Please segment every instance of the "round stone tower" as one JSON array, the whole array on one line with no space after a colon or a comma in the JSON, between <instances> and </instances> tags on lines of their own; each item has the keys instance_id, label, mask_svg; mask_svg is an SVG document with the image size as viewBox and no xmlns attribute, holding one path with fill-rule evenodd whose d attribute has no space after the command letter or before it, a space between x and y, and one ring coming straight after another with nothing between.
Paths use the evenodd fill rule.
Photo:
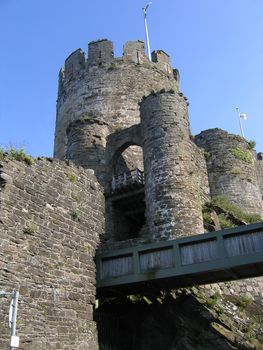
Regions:
<instances>
[{"instance_id":1,"label":"round stone tower","mask_svg":"<svg viewBox=\"0 0 263 350\"><path fill-rule=\"evenodd\" d=\"M67 132L67 141L66 159L71 160L75 163L85 168L89 168L93 169L98 180L103 186L106 182L107 168L105 162L105 156L106 138L109 133L109 126L102 120L100 120L88 115L84 116L68 125Z\"/></svg>"},{"instance_id":2,"label":"round stone tower","mask_svg":"<svg viewBox=\"0 0 263 350\"><path fill-rule=\"evenodd\" d=\"M143 141L144 164L145 174L145 185L146 217L150 232L153 238L169 239L203 232L203 225L201 205L200 190L197 179L197 170L195 160L195 154L196 145L190 140L187 104L182 94L174 93L160 93L156 94L152 94L142 101L141 106L141 118Z\"/></svg>"},{"instance_id":3,"label":"round stone tower","mask_svg":"<svg viewBox=\"0 0 263 350\"><path fill-rule=\"evenodd\" d=\"M86 120L85 129L92 125L87 119L95 118L96 128L95 135L86 132L87 142L91 144L98 134L101 138L101 145L105 142L106 134L140 123L138 103L144 95L148 95L152 90L156 91L163 88L178 91L178 70L173 70L169 62L169 57L164 51L154 51L153 56L153 62L149 61L145 54L144 45L142 41L129 42L125 44L122 58L114 58L112 42L105 39L89 43L87 60L84 52L80 49L74 52L66 59L64 68L59 72L59 88L58 93L54 156L61 159L65 158L67 147L71 149L68 154L72 156L72 138L68 145L68 136L73 136L68 125L77 120ZM76 124L71 124L74 129L76 134ZM86 164L87 167L92 167L92 164ZM108 129L105 135L106 125Z\"/></svg>"},{"instance_id":4,"label":"round stone tower","mask_svg":"<svg viewBox=\"0 0 263 350\"><path fill-rule=\"evenodd\" d=\"M243 137L236 135L230 134L220 129L210 129L200 133L195 138L196 144L205 150L211 196L224 196L228 198L230 202L236 205L249 214L258 214L262 216L263 212L262 207L262 200L255 163L256 162L254 153L249 144Z\"/></svg>"}]
</instances>

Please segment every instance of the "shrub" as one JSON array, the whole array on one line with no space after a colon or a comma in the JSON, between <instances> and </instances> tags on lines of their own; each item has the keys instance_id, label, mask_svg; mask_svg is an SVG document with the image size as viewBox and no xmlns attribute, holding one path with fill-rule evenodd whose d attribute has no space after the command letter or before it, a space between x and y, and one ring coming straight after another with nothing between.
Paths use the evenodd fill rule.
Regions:
<instances>
[{"instance_id":1,"label":"shrub","mask_svg":"<svg viewBox=\"0 0 263 350\"><path fill-rule=\"evenodd\" d=\"M252 302L252 298L250 296L246 295L241 295L241 297L240 295L236 301L236 306L238 306L241 310L245 310L249 304L250 305Z\"/></svg>"},{"instance_id":2,"label":"shrub","mask_svg":"<svg viewBox=\"0 0 263 350\"><path fill-rule=\"evenodd\" d=\"M250 150L254 150L256 146L256 142L253 140L249 140L251 141L248 141L249 148Z\"/></svg>"},{"instance_id":3,"label":"shrub","mask_svg":"<svg viewBox=\"0 0 263 350\"><path fill-rule=\"evenodd\" d=\"M208 308L213 309L217 308L219 303L221 299L221 297L220 292L216 291L213 296L212 296L206 300L205 304Z\"/></svg>"},{"instance_id":4,"label":"shrub","mask_svg":"<svg viewBox=\"0 0 263 350\"><path fill-rule=\"evenodd\" d=\"M0 160L4 160L7 156L7 152L1 147L0 148Z\"/></svg>"},{"instance_id":5,"label":"shrub","mask_svg":"<svg viewBox=\"0 0 263 350\"><path fill-rule=\"evenodd\" d=\"M220 225L222 229L230 228L235 226L233 222L230 219L226 218L224 214L219 214L218 217Z\"/></svg>"},{"instance_id":6,"label":"shrub","mask_svg":"<svg viewBox=\"0 0 263 350\"><path fill-rule=\"evenodd\" d=\"M5 150L2 148L0 148L0 160L3 160L8 158L14 160L20 161L24 161L26 164L31 165L35 162L34 158L26 154L23 148L15 149L17 148L11 147L9 148L11 149Z\"/></svg>"}]
</instances>

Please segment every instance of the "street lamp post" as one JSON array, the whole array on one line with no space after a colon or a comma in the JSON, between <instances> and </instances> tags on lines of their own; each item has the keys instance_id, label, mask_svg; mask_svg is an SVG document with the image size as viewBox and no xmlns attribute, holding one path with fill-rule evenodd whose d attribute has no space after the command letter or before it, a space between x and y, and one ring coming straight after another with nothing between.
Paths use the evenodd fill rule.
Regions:
<instances>
[{"instance_id":1,"label":"street lamp post","mask_svg":"<svg viewBox=\"0 0 263 350\"><path fill-rule=\"evenodd\" d=\"M16 336L16 330L17 312L18 304L19 292L17 291L10 292L6 292L2 290L0 290L0 297L3 296L12 296L9 313L9 326L11 329L11 335L10 346L10 350L14 350L19 347L19 337Z\"/></svg>"},{"instance_id":2,"label":"street lamp post","mask_svg":"<svg viewBox=\"0 0 263 350\"><path fill-rule=\"evenodd\" d=\"M144 21L146 37L147 49L148 57L150 61L152 61L151 57L151 53L150 46L149 37L147 21L147 10L152 3L153 2L149 2L144 8L142 8L144 16Z\"/></svg>"}]
</instances>

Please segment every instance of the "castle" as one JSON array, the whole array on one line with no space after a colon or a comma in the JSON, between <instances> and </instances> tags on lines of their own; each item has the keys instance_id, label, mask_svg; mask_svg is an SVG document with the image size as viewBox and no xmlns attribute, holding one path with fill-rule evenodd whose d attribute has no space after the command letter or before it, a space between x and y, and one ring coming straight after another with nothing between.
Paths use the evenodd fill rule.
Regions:
<instances>
[{"instance_id":1,"label":"castle","mask_svg":"<svg viewBox=\"0 0 263 350\"><path fill-rule=\"evenodd\" d=\"M143 41L125 43L123 57L114 58L112 41L104 39L89 43L88 60L81 49L74 52L66 59L64 67L59 73L54 159L39 159L29 165L16 160L2 159L0 168L1 202L0 220L1 230L1 283L5 289L20 289L21 301L19 308L19 331L21 335L21 349L98 349L96 327L93 316L96 292L94 256L96 249L109 249L139 242L165 240L204 232L202 205L213 197L222 196L248 214L256 214L263 218L263 158L261 152L257 155L247 140L219 129L206 130L195 136L191 135L188 114L188 99L179 91L179 72L171 67L168 55L163 50L153 51L151 63L146 56ZM5 313L6 303L2 303L0 325L6 337L0 341L0 347L4 349L8 335ZM255 297L262 294L262 279L252 281Z\"/></svg>"}]
</instances>

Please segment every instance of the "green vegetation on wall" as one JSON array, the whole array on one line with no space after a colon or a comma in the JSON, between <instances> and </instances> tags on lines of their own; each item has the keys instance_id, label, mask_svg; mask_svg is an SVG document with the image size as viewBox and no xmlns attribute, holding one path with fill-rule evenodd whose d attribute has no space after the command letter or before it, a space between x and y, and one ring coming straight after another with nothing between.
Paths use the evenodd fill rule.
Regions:
<instances>
[{"instance_id":1,"label":"green vegetation on wall","mask_svg":"<svg viewBox=\"0 0 263 350\"><path fill-rule=\"evenodd\" d=\"M17 149L13 147L10 147L10 148L6 150L2 148L0 148L0 160L4 160L9 159L20 161L24 161L26 164L31 165L34 163L34 158L26 154L24 149L23 148Z\"/></svg>"},{"instance_id":2,"label":"green vegetation on wall","mask_svg":"<svg viewBox=\"0 0 263 350\"><path fill-rule=\"evenodd\" d=\"M236 147L237 148L232 148L229 150L230 152L235 158L245 162L249 164L252 164L253 162L253 158L250 150L246 149L244 149Z\"/></svg>"},{"instance_id":3,"label":"green vegetation on wall","mask_svg":"<svg viewBox=\"0 0 263 350\"><path fill-rule=\"evenodd\" d=\"M209 225L213 224L213 221L211 213L214 212L218 219L220 225L222 229L233 227L242 224L250 224L255 223L261 221L260 215L256 214L247 214L241 209L237 206L231 203L230 202L227 197L223 196L214 196L211 201L206 203L203 207L203 219L205 224L209 226Z\"/></svg>"}]
</instances>

